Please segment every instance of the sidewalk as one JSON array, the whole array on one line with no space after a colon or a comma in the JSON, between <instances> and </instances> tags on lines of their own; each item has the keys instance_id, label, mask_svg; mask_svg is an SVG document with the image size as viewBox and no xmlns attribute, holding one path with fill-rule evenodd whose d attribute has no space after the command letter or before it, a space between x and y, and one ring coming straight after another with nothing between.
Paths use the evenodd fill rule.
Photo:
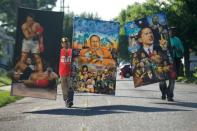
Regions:
<instances>
[{"instance_id":1,"label":"sidewalk","mask_svg":"<svg viewBox=\"0 0 197 131\"><path fill-rule=\"evenodd\" d=\"M8 86L2 86L1 85L0 90L6 91L10 91L11 89L11 85L6 85Z\"/></svg>"}]
</instances>

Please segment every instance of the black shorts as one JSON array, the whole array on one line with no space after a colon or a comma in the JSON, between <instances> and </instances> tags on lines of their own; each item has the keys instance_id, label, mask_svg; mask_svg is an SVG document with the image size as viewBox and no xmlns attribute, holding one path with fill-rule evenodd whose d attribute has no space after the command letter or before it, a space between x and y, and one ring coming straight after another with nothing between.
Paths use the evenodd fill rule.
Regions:
<instances>
[{"instance_id":1,"label":"black shorts","mask_svg":"<svg viewBox=\"0 0 197 131\"><path fill-rule=\"evenodd\" d=\"M33 72L33 70L29 67L28 67L22 72L24 73L20 75L20 80L25 80L29 79L29 77Z\"/></svg>"}]
</instances>

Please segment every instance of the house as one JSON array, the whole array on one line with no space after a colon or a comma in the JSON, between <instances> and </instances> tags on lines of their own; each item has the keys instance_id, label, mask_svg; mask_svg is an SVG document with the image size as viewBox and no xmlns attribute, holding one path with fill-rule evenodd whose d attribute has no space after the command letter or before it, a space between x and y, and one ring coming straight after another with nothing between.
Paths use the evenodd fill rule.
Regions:
<instances>
[{"instance_id":1,"label":"house","mask_svg":"<svg viewBox=\"0 0 197 131\"><path fill-rule=\"evenodd\" d=\"M1 26L0 28L0 68L7 69L9 69L12 63L13 58L14 54L14 38L10 36L7 35L5 31Z\"/></svg>"}]
</instances>

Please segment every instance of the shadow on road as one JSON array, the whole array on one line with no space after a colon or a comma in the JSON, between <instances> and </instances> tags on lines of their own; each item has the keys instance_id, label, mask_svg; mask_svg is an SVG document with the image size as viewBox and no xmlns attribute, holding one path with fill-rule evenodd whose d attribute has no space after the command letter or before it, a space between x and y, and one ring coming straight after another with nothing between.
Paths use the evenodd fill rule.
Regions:
<instances>
[{"instance_id":1,"label":"shadow on road","mask_svg":"<svg viewBox=\"0 0 197 131\"><path fill-rule=\"evenodd\" d=\"M155 107L146 107L140 106L122 105L110 105L108 106L104 106L90 107L82 108L78 107L69 109L57 109L41 110L29 112L24 112L24 113L41 114L58 115L69 115L82 116L86 116L103 115L108 114L121 113L125 113L142 112L162 112L179 111L189 111L191 110L174 109L159 108Z\"/></svg>"},{"instance_id":2,"label":"shadow on road","mask_svg":"<svg viewBox=\"0 0 197 131\"><path fill-rule=\"evenodd\" d=\"M176 101L172 103L153 103L156 104L161 104L172 105L185 107L196 108L197 108L197 103L187 102L182 102Z\"/></svg>"}]
</instances>

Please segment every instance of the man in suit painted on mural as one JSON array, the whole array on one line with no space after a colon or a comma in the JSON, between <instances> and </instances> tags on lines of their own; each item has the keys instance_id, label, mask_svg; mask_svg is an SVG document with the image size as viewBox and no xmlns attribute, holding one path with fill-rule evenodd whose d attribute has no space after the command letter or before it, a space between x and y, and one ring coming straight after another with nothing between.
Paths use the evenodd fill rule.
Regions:
<instances>
[{"instance_id":1,"label":"man in suit painted on mural","mask_svg":"<svg viewBox=\"0 0 197 131\"><path fill-rule=\"evenodd\" d=\"M135 78L136 75L134 74L134 79L137 81L142 81L140 82L136 82L136 87L141 85L145 85L151 83L149 82L154 82L154 81L146 79L145 76L148 76L148 71L150 75L150 70L152 73L152 78L156 78L155 81L156 82L165 79L163 76L164 73L161 66L163 61L168 59L168 58L165 54L167 41L164 39L159 40L159 43L157 44L154 43L154 36L152 31L150 27L143 27L138 34L139 41L141 44L141 45L140 49L136 52L139 61L140 62L135 65L134 65L136 69L134 70L141 70L142 69L141 66L137 66L143 64L138 64L143 62L145 66L143 69L144 69L146 73L144 73L141 75L139 73L141 71L138 71L138 75L138 76L142 76L141 77L141 79L137 78ZM160 57L161 56L163 57Z\"/></svg>"}]
</instances>

